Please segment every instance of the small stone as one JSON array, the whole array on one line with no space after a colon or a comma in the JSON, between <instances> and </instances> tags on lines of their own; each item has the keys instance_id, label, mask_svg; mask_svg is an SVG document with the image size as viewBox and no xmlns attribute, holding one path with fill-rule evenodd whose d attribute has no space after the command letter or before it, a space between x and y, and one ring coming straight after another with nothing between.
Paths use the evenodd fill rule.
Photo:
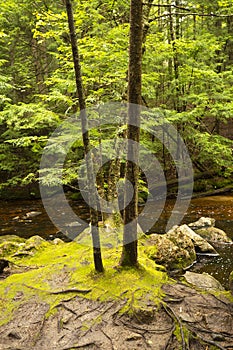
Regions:
<instances>
[{"instance_id":1,"label":"small stone","mask_svg":"<svg viewBox=\"0 0 233 350\"><path fill-rule=\"evenodd\" d=\"M52 243L56 245L64 243L60 238L56 238L51 242L54 242Z\"/></svg>"},{"instance_id":2,"label":"small stone","mask_svg":"<svg viewBox=\"0 0 233 350\"><path fill-rule=\"evenodd\" d=\"M32 211L30 212L29 212L25 214L26 218L30 218L35 217L42 214L42 212L36 211Z\"/></svg>"},{"instance_id":3,"label":"small stone","mask_svg":"<svg viewBox=\"0 0 233 350\"><path fill-rule=\"evenodd\" d=\"M15 339L19 339L17 340L21 339L21 336L19 335L20 334L14 331L11 331L8 335L8 337Z\"/></svg>"},{"instance_id":4,"label":"small stone","mask_svg":"<svg viewBox=\"0 0 233 350\"><path fill-rule=\"evenodd\" d=\"M142 335L137 333L131 333L126 339L126 341L132 341L137 340L142 338Z\"/></svg>"}]
</instances>

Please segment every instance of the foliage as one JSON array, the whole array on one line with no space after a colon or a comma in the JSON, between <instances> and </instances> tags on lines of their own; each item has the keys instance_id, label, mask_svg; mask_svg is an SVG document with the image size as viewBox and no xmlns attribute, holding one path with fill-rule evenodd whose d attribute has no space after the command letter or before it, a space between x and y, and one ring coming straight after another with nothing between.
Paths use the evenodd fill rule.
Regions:
<instances>
[{"instance_id":1,"label":"foliage","mask_svg":"<svg viewBox=\"0 0 233 350\"><path fill-rule=\"evenodd\" d=\"M214 170L230 177L233 171L232 156L232 137L226 126L232 121L233 111L232 97L233 93L233 51L232 22L233 6L230 1L221 1L215 2L195 0L191 3L182 0L182 9L175 7L172 1L163 1L144 4L144 28L142 94L144 104L164 116L178 128L189 150L196 171ZM0 28L0 165L1 186L25 184L36 181L41 153L51 132L67 117L77 112L77 100L75 82L66 15L64 5L60 2L12 0L7 2L1 1ZM88 106L110 101L125 101L127 97L128 40L129 26L129 2L124 0L99 2L98 0L92 0L88 3L74 0L75 19L79 44L86 101ZM170 178L175 174L169 155L158 142L148 134L141 132L141 142L154 152ZM73 146L67 158L63 177L65 184L73 184L83 152L81 144ZM118 132L117 128L112 127L110 131L106 128L99 133L97 129L92 131L92 145L96 146L100 140L114 139ZM147 120L153 126L158 121Z\"/></svg>"}]
</instances>

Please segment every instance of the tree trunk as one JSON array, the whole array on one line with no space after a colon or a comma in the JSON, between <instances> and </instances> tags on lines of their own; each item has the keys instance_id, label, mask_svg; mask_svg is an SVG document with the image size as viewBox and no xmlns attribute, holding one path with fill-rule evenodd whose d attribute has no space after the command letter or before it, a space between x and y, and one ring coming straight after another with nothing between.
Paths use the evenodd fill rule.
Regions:
<instances>
[{"instance_id":1,"label":"tree trunk","mask_svg":"<svg viewBox=\"0 0 233 350\"><path fill-rule=\"evenodd\" d=\"M142 0L131 0L130 15L130 35L128 81L128 103L129 101L128 114L127 139L135 142L128 142L127 157L132 159L132 161L127 160L126 169L126 179L130 181L134 188L134 193L131 201L124 211L124 229L123 246L120 266L137 266L137 220L138 210L137 206L138 202L138 159L139 151L138 147L139 143L140 127L141 84L142 54L142 40L143 36L142 15ZM131 197L129 191L125 191L125 202L129 202L127 196Z\"/></svg>"},{"instance_id":2,"label":"tree trunk","mask_svg":"<svg viewBox=\"0 0 233 350\"><path fill-rule=\"evenodd\" d=\"M92 204L94 204L95 210L90 206L90 214L91 230L93 246L93 250L95 269L99 272L103 272L103 265L102 261L101 252L99 232L98 225L97 198L93 198L96 190L95 187L95 182L93 172L93 165L90 152L90 142L88 128L88 120L86 112L86 105L83 90L80 61L77 42L75 28L73 13L72 4L70 0L65 0L71 42L74 66L76 82L77 91L79 103L81 123L82 127L82 131L84 150L86 157L86 164L88 187L88 191L92 196Z\"/></svg>"}]
</instances>

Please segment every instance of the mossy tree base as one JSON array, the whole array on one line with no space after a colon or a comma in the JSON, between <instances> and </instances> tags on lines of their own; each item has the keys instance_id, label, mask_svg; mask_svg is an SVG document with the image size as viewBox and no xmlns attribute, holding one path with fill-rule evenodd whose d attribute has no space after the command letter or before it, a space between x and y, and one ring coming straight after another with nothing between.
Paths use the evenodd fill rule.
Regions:
<instances>
[{"instance_id":1,"label":"mossy tree base","mask_svg":"<svg viewBox=\"0 0 233 350\"><path fill-rule=\"evenodd\" d=\"M105 249L103 253L106 269L105 274L98 274L94 272L91 249L75 243L61 243L56 244L32 239L28 245L27 240L23 249L30 248L30 255L20 255L11 251L7 258L10 262L10 269L11 275L1 281L0 288L0 348L4 350L16 348L26 348L42 350L49 349L54 350L82 348L99 349L105 350L118 348L123 349L170 349L188 348L192 350L209 348L210 349L233 346L233 315L230 302L226 297L230 297L230 293L222 293L218 297L210 294L199 292L188 286L169 279L162 267L155 264L146 257L141 249L139 249L139 265L138 269L118 267L120 250ZM206 323L209 327L206 334ZM32 241L38 245L32 246Z\"/></svg>"}]
</instances>

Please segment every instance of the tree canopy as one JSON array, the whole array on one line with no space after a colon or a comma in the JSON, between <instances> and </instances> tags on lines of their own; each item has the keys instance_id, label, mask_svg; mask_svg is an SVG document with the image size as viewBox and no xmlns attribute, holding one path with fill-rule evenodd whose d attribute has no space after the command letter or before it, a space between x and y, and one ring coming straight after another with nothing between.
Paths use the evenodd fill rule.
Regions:
<instances>
[{"instance_id":1,"label":"tree canopy","mask_svg":"<svg viewBox=\"0 0 233 350\"><path fill-rule=\"evenodd\" d=\"M232 173L232 133L227 125L232 125L233 105L232 99L233 91L233 44L232 29L233 5L231 1L167 1L161 0L156 2L149 0L143 3L142 91L141 98L144 105L164 116L177 127L190 152L196 172L213 171L229 178ZM1 189L11 186L21 186L38 181L39 160L47 139L53 130L67 117L75 113L77 104L75 81L65 7L63 2L11 0L7 2L1 1L0 30L0 164ZM129 2L124 0L103 2L96 0L85 2L73 0L75 22L82 66L84 91L87 107L110 101L126 101L128 84ZM176 175L169 156L161 145L147 135L143 134L140 142L148 144L161 162L169 180ZM64 172L64 183L71 185L80 159L83 155L82 145L77 143ZM115 138L118 129L101 132L101 138ZM91 139L92 146L97 144L99 139L98 131L94 130ZM54 179L45 178L48 183Z\"/></svg>"}]
</instances>

